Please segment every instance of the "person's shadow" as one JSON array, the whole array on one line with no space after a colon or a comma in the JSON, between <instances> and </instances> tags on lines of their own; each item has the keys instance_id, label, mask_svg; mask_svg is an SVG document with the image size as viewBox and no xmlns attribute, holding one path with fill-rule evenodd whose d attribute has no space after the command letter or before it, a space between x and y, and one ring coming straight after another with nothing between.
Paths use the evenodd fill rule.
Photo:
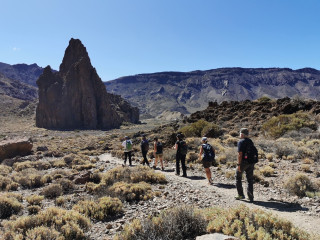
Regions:
<instances>
[{"instance_id":1,"label":"person's shadow","mask_svg":"<svg viewBox=\"0 0 320 240\"><path fill-rule=\"evenodd\" d=\"M299 204L297 203L293 203L282 201L272 200L268 200L270 201L254 201L252 204L260 206L267 208L272 209L283 212L289 212L304 211L308 211L309 209L305 207L303 207Z\"/></svg>"},{"instance_id":2,"label":"person's shadow","mask_svg":"<svg viewBox=\"0 0 320 240\"><path fill-rule=\"evenodd\" d=\"M201 176L188 176L188 179L195 180L202 180L206 178L202 176Z\"/></svg>"},{"instance_id":3,"label":"person's shadow","mask_svg":"<svg viewBox=\"0 0 320 240\"><path fill-rule=\"evenodd\" d=\"M235 184L229 184L217 183L213 183L213 185L219 188L232 189L236 188Z\"/></svg>"}]
</instances>

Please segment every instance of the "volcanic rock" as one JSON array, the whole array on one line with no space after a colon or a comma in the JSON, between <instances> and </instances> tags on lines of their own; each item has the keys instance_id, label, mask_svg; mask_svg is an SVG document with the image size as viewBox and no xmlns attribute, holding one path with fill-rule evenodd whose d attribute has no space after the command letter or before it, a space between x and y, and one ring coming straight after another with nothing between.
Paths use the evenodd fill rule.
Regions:
<instances>
[{"instance_id":1,"label":"volcanic rock","mask_svg":"<svg viewBox=\"0 0 320 240\"><path fill-rule=\"evenodd\" d=\"M33 146L31 139L25 138L16 138L12 139L3 141L0 142L0 161L18 156L25 156L30 154Z\"/></svg>"},{"instance_id":2,"label":"volcanic rock","mask_svg":"<svg viewBox=\"0 0 320 240\"><path fill-rule=\"evenodd\" d=\"M139 110L130 106L131 105L118 96L107 93L106 88L95 70L92 66L87 51L79 39L71 39L65 53L59 72L53 72L49 65L44 69L43 73L36 82L39 88L39 102L36 112L36 126L51 129L109 129L119 127L123 121L137 123L139 120Z\"/></svg>"}]
</instances>

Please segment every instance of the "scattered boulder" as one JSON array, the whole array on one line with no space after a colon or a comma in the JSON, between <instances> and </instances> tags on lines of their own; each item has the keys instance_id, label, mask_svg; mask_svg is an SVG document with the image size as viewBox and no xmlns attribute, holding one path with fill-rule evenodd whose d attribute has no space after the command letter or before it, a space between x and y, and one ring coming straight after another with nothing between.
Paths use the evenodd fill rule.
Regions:
<instances>
[{"instance_id":1,"label":"scattered boulder","mask_svg":"<svg viewBox=\"0 0 320 240\"><path fill-rule=\"evenodd\" d=\"M37 151L41 152L45 152L49 150L48 149L46 146L38 146L37 149Z\"/></svg>"},{"instance_id":2,"label":"scattered boulder","mask_svg":"<svg viewBox=\"0 0 320 240\"><path fill-rule=\"evenodd\" d=\"M26 156L30 154L33 146L32 140L29 138L16 138L12 139L6 140L0 142L0 161L4 161L2 160L7 159L13 158L17 156Z\"/></svg>"},{"instance_id":3,"label":"scattered boulder","mask_svg":"<svg viewBox=\"0 0 320 240\"><path fill-rule=\"evenodd\" d=\"M49 65L44 69L43 73L36 82L39 88L39 101L36 112L36 126L51 129L107 129L116 128L120 126L122 122L128 122L139 123L139 109L132 106L118 96L107 93L105 86L98 75L95 68L91 64L91 62L87 52L80 40L71 38L58 72L53 72Z\"/></svg>"}]
</instances>

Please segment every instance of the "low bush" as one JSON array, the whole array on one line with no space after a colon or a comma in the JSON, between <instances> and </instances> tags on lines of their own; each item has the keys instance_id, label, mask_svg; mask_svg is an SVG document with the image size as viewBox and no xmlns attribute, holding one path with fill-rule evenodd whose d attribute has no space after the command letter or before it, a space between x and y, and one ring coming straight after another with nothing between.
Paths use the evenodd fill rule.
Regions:
<instances>
[{"instance_id":1,"label":"low bush","mask_svg":"<svg viewBox=\"0 0 320 240\"><path fill-rule=\"evenodd\" d=\"M72 181L68 179L63 178L58 180L58 184L62 187L62 191L66 193L72 191L75 187L74 183Z\"/></svg>"},{"instance_id":2,"label":"low bush","mask_svg":"<svg viewBox=\"0 0 320 240\"><path fill-rule=\"evenodd\" d=\"M63 206L65 204L66 200L64 196L60 196L55 199L55 204L58 206Z\"/></svg>"},{"instance_id":3,"label":"low bush","mask_svg":"<svg viewBox=\"0 0 320 240\"><path fill-rule=\"evenodd\" d=\"M19 183L22 187L27 188L38 188L43 186L46 182L42 173L33 168L30 168L22 170L21 171L14 174L13 175L13 180Z\"/></svg>"},{"instance_id":4,"label":"low bush","mask_svg":"<svg viewBox=\"0 0 320 240\"><path fill-rule=\"evenodd\" d=\"M35 214L37 214L39 211L40 213L41 207L37 205L31 205L27 207L27 209L30 215Z\"/></svg>"},{"instance_id":5,"label":"low bush","mask_svg":"<svg viewBox=\"0 0 320 240\"><path fill-rule=\"evenodd\" d=\"M263 167L265 168L260 169L260 172L264 175L262 176L268 177L272 177L274 175L275 171L272 167L268 166Z\"/></svg>"},{"instance_id":6,"label":"low bush","mask_svg":"<svg viewBox=\"0 0 320 240\"><path fill-rule=\"evenodd\" d=\"M123 232L115 237L116 240L127 240L168 239L182 240L187 239L193 239L197 236L204 234L206 231L206 227L207 223L203 216L196 210L189 206L182 206L162 212L158 217L145 219L142 221L137 220L133 221L130 225L126 225Z\"/></svg>"},{"instance_id":7,"label":"low bush","mask_svg":"<svg viewBox=\"0 0 320 240\"><path fill-rule=\"evenodd\" d=\"M12 167L4 165L0 165L0 175L3 176L8 176L8 174L12 172Z\"/></svg>"},{"instance_id":8,"label":"low bush","mask_svg":"<svg viewBox=\"0 0 320 240\"><path fill-rule=\"evenodd\" d=\"M73 206L73 210L77 211L87 216L88 217L98 220L105 220L111 216L115 216L121 214L123 211L123 206L121 201L117 198L105 197L103 197L98 200L98 202L92 201L87 200L78 202L77 204Z\"/></svg>"},{"instance_id":9,"label":"low bush","mask_svg":"<svg viewBox=\"0 0 320 240\"><path fill-rule=\"evenodd\" d=\"M108 189L109 190L111 195L127 201L132 201L147 200L152 198L153 197L153 193L151 189L151 185L147 183L143 182L135 183L117 182Z\"/></svg>"},{"instance_id":10,"label":"low bush","mask_svg":"<svg viewBox=\"0 0 320 240\"><path fill-rule=\"evenodd\" d=\"M23 208L23 206L17 199L4 196L0 196L0 219L2 219L9 218L11 215L19 213Z\"/></svg>"},{"instance_id":11,"label":"low bush","mask_svg":"<svg viewBox=\"0 0 320 240\"><path fill-rule=\"evenodd\" d=\"M266 96L263 96L258 99L257 100L257 101L262 103L269 102L272 100L270 98Z\"/></svg>"},{"instance_id":12,"label":"low bush","mask_svg":"<svg viewBox=\"0 0 320 240\"><path fill-rule=\"evenodd\" d=\"M167 183L166 179L164 175L160 173L157 173L148 167L143 166L139 166L137 167L128 168L118 167L114 168L110 170L106 173L102 174L102 178L101 182L107 184L107 185L111 185L115 182L119 182L120 181L136 183L142 181L150 183Z\"/></svg>"},{"instance_id":13,"label":"low bush","mask_svg":"<svg viewBox=\"0 0 320 240\"><path fill-rule=\"evenodd\" d=\"M211 138L213 137L217 137L221 135L221 131L219 127L216 124L207 122L207 121L201 119L196 122L193 123L185 126L179 129L179 132L183 133L186 137L199 137L206 136Z\"/></svg>"},{"instance_id":14,"label":"low bush","mask_svg":"<svg viewBox=\"0 0 320 240\"><path fill-rule=\"evenodd\" d=\"M297 175L288 179L285 185L285 187L289 192L291 194L295 195L299 197L303 197L306 196L306 192L314 192L314 185L310 179L309 178L309 177L303 174L297 174Z\"/></svg>"},{"instance_id":15,"label":"low bush","mask_svg":"<svg viewBox=\"0 0 320 240\"><path fill-rule=\"evenodd\" d=\"M28 230L26 233L26 240L63 240L65 239L61 233L60 233L52 227L49 227L41 226Z\"/></svg>"},{"instance_id":16,"label":"low bush","mask_svg":"<svg viewBox=\"0 0 320 240\"><path fill-rule=\"evenodd\" d=\"M47 186L43 189L41 194L45 196L47 198L55 198L62 195L63 190L60 184L49 184L51 185Z\"/></svg>"},{"instance_id":17,"label":"low bush","mask_svg":"<svg viewBox=\"0 0 320 240\"><path fill-rule=\"evenodd\" d=\"M315 130L317 129L317 126L315 122L311 120L308 114L306 113L299 112L293 114L281 115L273 117L263 124L261 130L264 131L265 135L270 135L271 137L278 138L280 137L287 132L291 130L298 130L305 127Z\"/></svg>"},{"instance_id":18,"label":"low bush","mask_svg":"<svg viewBox=\"0 0 320 240\"><path fill-rule=\"evenodd\" d=\"M25 237L31 234L32 229L37 229L41 227L53 229L61 234L64 238L59 239L72 240L81 240L86 239L85 233L89 228L91 224L89 219L82 215L78 212L73 210L66 210L59 208L51 207L35 215L25 216L20 217L14 220L8 221L3 223L5 231L4 240L21 239L29 239ZM37 236L43 236L40 232Z\"/></svg>"},{"instance_id":19,"label":"low bush","mask_svg":"<svg viewBox=\"0 0 320 240\"><path fill-rule=\"evenodd\" d=\"M51 164L49 162L39 161L27 161L23 162L20 162L14 163L13 168L14 170L19 172L20 171L29 168L34 168L38 170L46 170L50 168L51 168Z\"/></svg>"},{"instance_id":20,"label":"low bush","mask_svg":"<svg viewBox=\"0 0 320 240\"><path fill-rule=\"evenodd\" d=\"M30 195L32 196L28 196L26 199L26 200L29 204L30 205L41 205L41 203L44 198L44 196L34 195Z\"/></svg>"},{"instance_id":21,"label":"low bush","mask_svg":"<svg viewBox=\"0 0 320 240\"><path fill-rule=\"evenodd\" d=\"M309 240L310 236L309 234L296 228L292 223L286 220L278 218L270 213L259 209L250 210L249 208L243 205L241 205L235 208L226 208L228 209L215 208L207 209L203 211L209 223L206 230L211 233L222 233L226 235L233 236L242 239L262 239L266 240L279 239L287 240L291 239L302 240Z\"/></svg>"}]
</instances>

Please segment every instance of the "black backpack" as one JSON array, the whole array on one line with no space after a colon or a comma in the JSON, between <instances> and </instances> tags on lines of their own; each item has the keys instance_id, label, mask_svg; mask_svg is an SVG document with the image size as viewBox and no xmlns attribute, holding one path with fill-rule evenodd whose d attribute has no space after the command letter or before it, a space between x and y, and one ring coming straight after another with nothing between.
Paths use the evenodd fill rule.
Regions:
<instances>
[{"instance_id":1,"label":"black backpack","mask_svg":"<svg viewBox=\"0 0 320 240\"><path fill-rule=\"evenodd\" d=\"M163 153L163 148L162 143L158 141L157 144L157 152L155 153L159 154Z\"/></svg>"},{"instance_id":2,"label":"black backpack","mask_svg":"<svg viewBox=\"0 0 320 240\"><path fill-rule=\"evenodd\" d=\"M182 155L186 155L188 151L188 147L185 141L184 142L183 140L179 142L180 148L180 154Z\"/></svg>"},{"instance_id":3,"label":"black backpack","mask_svg":"<svg viewBox=\"0 0 320 240\"><path fill-rule=\"evenodd\" d=\"M202 144L203 152L203 160L206 161L210 161L210 162L214 161L215 157L215 152L213 148L210 144L206 143L207 144Z\"/></svg>"},{"instance_id":4,"label":"black backpack","mask_svg":"<svg viewBox=\"0 0 320 240\"><path fill-rule=\"evenodd\" d=\"M147 152L149 149L149 144L148 140L142 140L141 146L142 146L143 151Z\"/></svg>"},{"instance_id":5,"label":"black backpack","mask_svg":"<svg viewBox=\"0 0 320 240\"><path fill-rule=\"evenodd\" d=\"M253 143L249 138L248 144L247 142L246 150L244 154L244 159L246 159L247 160L249 164L254 164L258 162L258 151L256 147L255 147Z\"/></svg>"}]
</instances>

